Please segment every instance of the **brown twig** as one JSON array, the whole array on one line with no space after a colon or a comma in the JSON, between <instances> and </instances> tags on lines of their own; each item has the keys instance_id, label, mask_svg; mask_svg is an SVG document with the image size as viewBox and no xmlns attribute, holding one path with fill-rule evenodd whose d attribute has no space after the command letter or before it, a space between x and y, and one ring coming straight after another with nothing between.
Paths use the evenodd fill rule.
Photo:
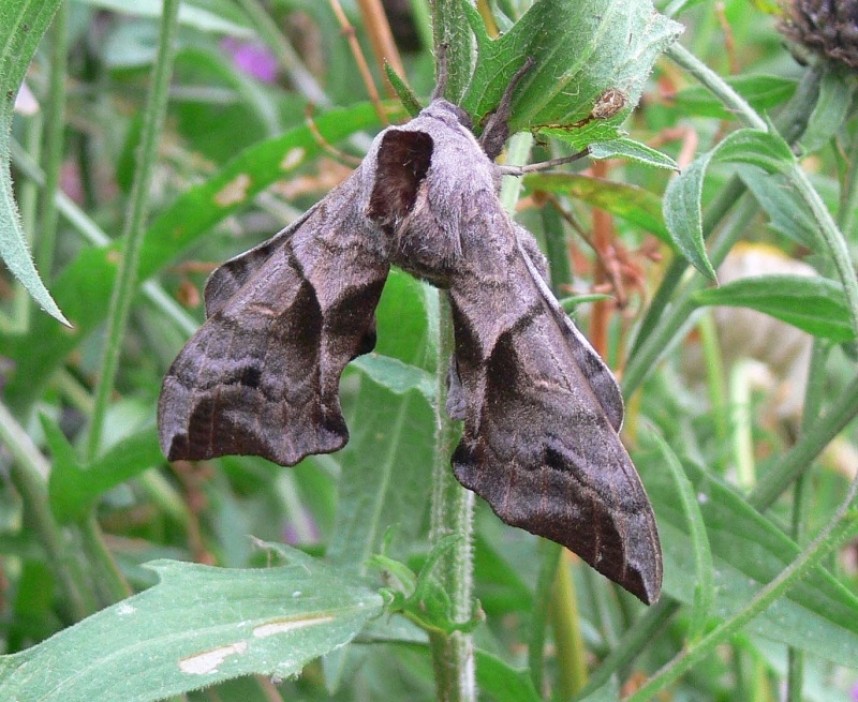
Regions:
<instances>
[{"instance_id":1,"label":"brown twig","mask_svg":"<svg viewBox=\"0 0 858 702\"><path fill-rule=\"evenodd\" d=\"M620 266L616 260L616 257L607 255L607 251L599 246L595 240L591 238L572 215L565 210L554 195L546 194L546 200L593 251L598 263L597 269L603 272L603 281L594 276L594 289L604 288L607 282L608 288L613 291L617 306L621 307L625 306L627 299ZM613 250L613 246L609 246L609 250Z\"/></svg>"},{"instance_id":2,"label":"brown twig","mask_svg":"<svg viewBox=\"0 0 858 702\"><path fill-rule=\"evenodd\" d=\"M735 40L732 29L726 16L724 3L719 0L714 6L715 15L724 34L724 41L730 74L733 75L740 73L740 67L735 48Z\"/></svg>"},{"instance_id":3,"label":"brown twig","mask_svg":"<svg viewBox=\"0 0 858 702\"><path fill-rule=\"evenodd\" d=\"M314 109L312 104L308 104L305 110L305 122L313 137L322 150L337 159L353 167L359 166L362 160L338 149L328 142L324 136L319 130L314 119ZM387 123L386 118L384 123Z\"/></svg>"},{"instance_id":4,"label":"brown twig","mask_svg":"<svg viewBox=\"0 0 858 702\"><path fill-rule=\"evenodd\" d=\"M384 68L386 62L400 76L405 76L405 71L390 26L387 16L380 0L358 0L358 4L380 73L384 76L384 84L386 92L392 97L396 97L396 91L387 79Z\"/></svg>"},{"instance_id":5,"label":"brown twig","mask_svg":"<svg viewBox=\"0 0 858 702\"><path fill-rule=\"evenodd\" d=\"M346 37L360 73L368 92L369 97L382 124L388 125L387 115L381 103L379 94L367 62L357 38L356 31L349 21L338 0L329 0L332 9L341 27L343 35Z\"/></svg>"}]
</instances>

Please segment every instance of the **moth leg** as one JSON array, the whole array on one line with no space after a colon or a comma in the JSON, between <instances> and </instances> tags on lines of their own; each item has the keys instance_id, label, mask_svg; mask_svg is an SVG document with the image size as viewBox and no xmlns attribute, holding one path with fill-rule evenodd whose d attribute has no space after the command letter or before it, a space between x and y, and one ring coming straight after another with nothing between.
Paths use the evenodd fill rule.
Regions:
<instances>
[{"instance_id":1,"label":"moth leg","mask_svg":"<svg viewBox=\"0 0 858 702\"><path fill-rule=\"evenodd\" d=\"M511 114L512 98L515 90L524 76L535 64L535 60L528 56L523 65L514 75L505 90L497 107L490 115L479 138L479 142L488 157L493 161L500 153L509 135L508 122Z\"/></svg>"},{"instance_id":2,"label":"moth leg","mask_svg":"<svg viewBox=\"0 0 858 702\"><path fill-rule=\"evenodd\" d=\"M448 391L446 403L446 410L449 417L456 420L465 420L467 413L467 403L456 357L453 355L450 360L447 377L447 383Z\"/></svg>"}]
</instances>

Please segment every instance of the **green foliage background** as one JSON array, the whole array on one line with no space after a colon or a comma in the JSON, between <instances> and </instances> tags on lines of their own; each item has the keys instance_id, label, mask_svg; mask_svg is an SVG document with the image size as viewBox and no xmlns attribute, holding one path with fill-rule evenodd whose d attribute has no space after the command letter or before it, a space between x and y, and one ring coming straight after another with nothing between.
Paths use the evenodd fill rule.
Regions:
<instances>
[{"instance_id":1,"label":"green foliage background","mask_svg":"<svg viewBox=\"0 0 858 702\"><path fill-rule=\"evenodd\" d=\"M628 407L625 437L658 517L665 559L663 600L648 609L553 545L501 524L483 503L473 513L454 498L448 538L430 513L448 469L450 425L437 410L446 374L444 305L436 290L394 270L378 311L378 347L347 368L340 391L352 437L346 449L284 470L254 458L232 457L197 465L167 465L158 448L154 417L161 377L203 315L196 295L212 266L270 236L336 185L382 125L330 4L313 0L208 0L153 2L4 0L0 7L0 252L9 267L0 287L0 467L0 700L288 699L566 699L778 700L848 700L858 684L858 576L855 535L858 293L854 262L858 232L858 139L854 74L811 57L797 63L776 30L777 16L743 1L666 3L553 0L414 0L385 6L402 50L405 80L424 102L434 84L433 41L449 42L450 80L446 93L482 122L527 56L537 59L514 101L509 161L543 160L591 145L592 161L503 184L502 200L540 240L550 260L552 284L620 376ZM786 325L770 329L763 362L788 341L789 325L814 337L801 409L788 415L769 410L778 390L753 384L743 349L724 341L733 327L750 339L766 322L719 317L722 306L757 310ZM788 270L714 286L715 271L730 251L811 263L814 275ZM278 76L269 82L241 70L235 46L250 41L275 59ZM341 2L367 57L372 33L364 3ZM620 112L594 120L594 109L609 89L624 97ZM24 76L40 110L12 115ZM389 121L405 120L407 112L391 94L382 105Z\"/></svg>"}]
</instances>

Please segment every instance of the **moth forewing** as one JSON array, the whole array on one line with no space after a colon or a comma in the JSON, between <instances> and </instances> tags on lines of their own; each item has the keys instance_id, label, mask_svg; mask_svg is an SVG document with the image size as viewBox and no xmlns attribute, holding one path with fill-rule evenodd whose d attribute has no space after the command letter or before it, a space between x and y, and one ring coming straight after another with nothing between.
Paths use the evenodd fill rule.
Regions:
<instances>
[{"instance_id":1,"label":"moth forewing","mask_svg":"<svg viewBox=\"0 0 858 702\"><path fill-rule=\"evenodd\" d=\"M371 349L374 339L374 311L390 265L374 229L362 213L367 197L364 176L359 170L297 222L267 242L226 263L213 274L207 287L208 319L180 353L165 377L159 402L159 433L163 450L170 459L196 460L231 454L260 455L282 465L293 465L306 455L336 451L345 444L349 435L339 406L338 383L343 368L354 357Z\"/></svg>"}]
</instances>

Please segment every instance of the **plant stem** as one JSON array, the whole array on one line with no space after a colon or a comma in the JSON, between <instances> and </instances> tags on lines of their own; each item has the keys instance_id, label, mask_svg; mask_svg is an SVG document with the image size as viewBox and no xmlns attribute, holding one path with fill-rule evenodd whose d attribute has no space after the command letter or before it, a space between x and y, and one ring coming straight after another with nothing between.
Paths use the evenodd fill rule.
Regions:
<instances>
[{"instance_id":1,"label":"plant stem","mask_svg":"<svg viewBox=\"0 0 858 702\"><path fill-rule=\"evenodd\" d=\"M117 371L119 358L137 280L140 254L148 209L148 195L157 154L158 140L162 132L169 94L169 87L175 49L179 0L164 0L160 28L160 41L154 69L152 86L145 109L138 159L123 236L124 243L108 315L106 340L101 365L101 373L95 395L95 402L87 448L87 461L94 459L100 447L105 418Z\"/></svg>"},{"instance_id":2,"label":"plant stem","mask_svg":"<svg viewBox=\"0 0 858 702\"><path fill-rule=\"evenodd\" d=\"M748 501L757 509L763 511L768 508L793 481L807 469L816 457L850 421L858 415L858 376L856 376L835 401L828 408L825 414L814 421L790 450L772 467L762 476Z\"/></svg>"},{"instance_id":3,"label":"plant stem","mask_svg":"<svg viewBox=\"0 0 858 702\"><path fill-rule=\"evenodd\" d=\"M86 550L88 561L98 569L97 582L104 606L108 606L133 594L132 590L106 545L94 512L92 512L80 522L80 527L83 543Z\"/></svg>"},{"instance_id":4,"label":"plant stem","mask_svg":"<svg viewBox=\"0 0 858 702\"><path fill-rule=\"evenodd\" d=\"M561 554L560 566L557 570L552 590L550 610L552 617L559 670L558 679L558 692L561 699L568 699L584 687L587 681L587 673L584 644L581 629L576 593L570 570L569 559Z\"/></svg>"},{"instance_id":5,"label":"plant stem","mask_svg":"<svg viewBox=\"0 0 858 702\"><path fill-rule=\"evenodd\" d=\"M55 197L58 211L86 242L96 246L105 246L111 243L110 237L68 196L59 190ZM142 284L143 295L179 329L189 337L200 327L198 322L152 279ZM14 165L32 181L44 188L45 177L44 173L29 156L13 139L10 148Z\"/></svg>"},{"instance_id":6,"label":"plant stem","mask_svg":"<svg viewBox=\"0 0 858 702\"><path fill-rule=\"evenodd\" d=\"M716 436L719 442L726 442L730 436L730 408L727 397L727 382L723 359L718 340L718 333L713 316L710 312L700 317L698 324L705 363L710 404L714 415Z\"/></svg>"},{"instance_id":7,"label":"plant stem","mask_svg":"<svg viewBox=\"0 0 858 702\"><path fill-rule=\"evenodd\" d=\"M786 698L787 702L801 702L804 679L804 652L799 648L789 646L787 652L787 683ZM803 538L805 523L804 515L807 498L807 475L802 475L796 480L793 491L792 537L795 542L800 545Z\"/></svg>"},{"instance_id":8,"label":"plant stem","mask_svg":"<svg viewBox=\"0 0 858 702\"><path fill-rule=\"evenodd\" d=\"M625 702L642 702L649 700L714 651L717 646L727 640L783 595L805 575L820 562L822 558L851 534L855 527L856 517L848 514L858 492L858 475L852 481L844 499L827 525L812 543L785 569L773 580L759 591L744 608L715 628L696 645L686 649L665 666L634 694L627 698Z\"/></svg>"},{"instance_id":9,"label":"plant stem","mask_svg":"<svg viewBox=\"0 0 858 702\"><path fill-rule=\"evenodd\" d=\"M858 133L852 137L851 147L849 150L847 171L842 188L841 201L838 215L838 223L843 234L851 242L858 222Z\"/></svg>"},{"instance_id":10,"label":"plant stem","mask_svg":"<svg viewBox=\"0 0 858 702\"><path fill-rule=\"evenodd\" d=\"M722 77L710 69L693 54L676 41L667 48L666 53L673 61L691 74L714 94L741 121L749 127L763 131L768 131L768 125L747 102L726 83Z\"/></svg>"},{"instance_id":11,"label":"plant stem","mask_svg":"<svg viewBox=\"0 0 858 702\"><path fill-rule=\"evenodd\" d=\"M473 73L474 55L474 39L461 0L429 0L432 19L433 39L436 56L440 45L446 45L445 59L447 63L448 78L443 97L455 103L459 102ZM473 6L473 0L467 0Z\"/></svg>"},{"instance_id":12,"label":"plant stem","mask_svg":"<svg viewBox=\"0 0 858 702\"><path fill-rule=\"evenodd\" d=\"M67 66L69 2L61 2L54 17L52 30L53 40L50 61L49 98L45 131L44 169L46 176L40 203L41 216L38 245L36 252L36 262L44 280L49 283L52 277L58 218L56 202L63 154L64 118L64 110L66 95L66 74Z\"/></svg>"},{"instance_id":13,"label":"plant stem","mask_svg":"<svg viewBox=\"0 0 858 702\"><path fill-rule=\"evenodd\" d=\"M259 0L239 0L239 3L247 15L258 34L266 44L275 54L279 62L284 68L295 88L311 102L323 107L331 107L331 102L327 95L310 72L305 67L297 53Z\"/></svg>"},{"instance_id":14,"label":"plant stem","mask_svg":"<svg viewBox=\"0 0 858 702\"><path fill-rule=\"evenodd\" d=\"M439 292L439 339L436 377L437 397L435 405L436 435L432 485L430 542L434 548L446 537L454 535L458 538L454 546L440 558L438 570L440 583L450 599L452 619L457 622L465 622L472 618L473 600L473 550L472 541L474 494L460 486L450 470L449 460L458 436L458 427L446 414L447 379L447 363L454 349L452 315L446 293ZM436 677L437 698L443 702L476 702L475 670L473 644L470 633L456 631L450 634L430 631L430 645Z\"/></svg>"},{"instance_id":15,"label":"plant stem","mask_svg":"<svg viewBox=\"0 0 858 702\"><path fill-rule=\"evenodd\" d=\"M809 363L807 385L805 391L801 428L801 433L806 434L810 428L813 418L817 417L821 408L825 390L825 366L830 346L815 338ZM806 525L807 499L809 487L807 474L802 474L795 482L793 493L791 536L796 543L801 545L805 537ZM788 647L788 664L786 702L801 702L804 677L804 653L800 648Z\"/></svg>"},{"instance_id":16,"label":"plant stem","mask_svg":"<svg viewBox=\"0 0 858 702\"><path fill-rule=\"evenodd\" d=\"M533 136L527 132L520 132L510 138L507 150L507 161L509 165L519 165L527 163L534 140ZM499 198L507 213L513 218L515 209L522 187L522 178L509 175L502 178Z\"/></svg>"},{"instance_id":17,"label":"plant stem","mask_svg":"<svg viewBox=\"0 0 858 702\"><path fill-rule=\"evenodd\" d=\"M86 579L77 557L50 511L46 480L50 469L44 457L25 430L8 410L4 404L0 403L0 439L14 457L13 476L20 492L28 516L39 535L39 539L48 556L48 561L62 587L69 611L75 620L80 620L96 609L95 602L88 598L88 590L84 585Z\"/></svg>"},{"instance_id":18,"label":"plant stem","mask_svg":"<svg viewBox=\"0 0 858 702\"><path fill-rule=\"evenodd\" d=\"M531 613L530 630L530 636L528 644L528 664L531 678L535 690L541 693L543 676L545 645L545 635L548 610L551 600L551 595L559 565L561 560L563 548L559 544L543 539L539 546L542 555L540 569L533 597L533 608Z\"/></svg>"},{"instance_id":19,"label":"plant stem","mask_svg":"<svg viewBox=\"0 0 858 702\"><path fill-rule=\"evenodd\" d=\"M38 214L38 190L31 181L23 181L19 190L19 196L21 223L29 246L32 247L34 234L37 230ZM31 312L35 304L21 281L16 279L14 285L14 306L12 310L12 322L7 333L14 334L24 334L29 330ZM42 144L44 132L44 122L42 112L38 112L26 120L24 137L26 146L26 151L36 159L41 159ZM9 140L14 143L14 138Z\"/></svg>"}]
</instances>

